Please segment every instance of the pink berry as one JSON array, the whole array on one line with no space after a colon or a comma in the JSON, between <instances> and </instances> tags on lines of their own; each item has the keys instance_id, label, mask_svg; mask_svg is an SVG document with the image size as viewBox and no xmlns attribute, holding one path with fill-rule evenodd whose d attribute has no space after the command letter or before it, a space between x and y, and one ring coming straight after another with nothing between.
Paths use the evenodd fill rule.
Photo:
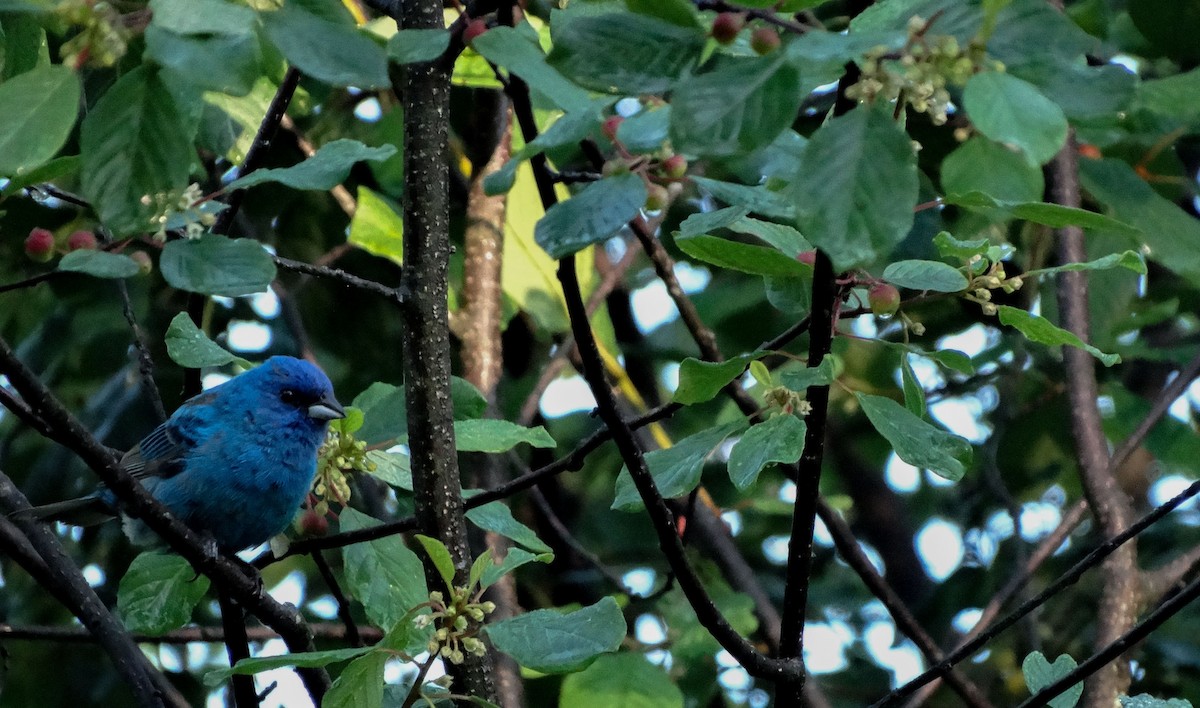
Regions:
<instances>
[{"instance_id":1,"label":"pink berry","mask_svg":"<svg viewBox=\"0 0 1200 708\"><path fill-rule=\"evenodd\" d=\"M54 256L55 242L53 233L44 228L34 227L24 242L24 249L27 256L37 262L48 262Z\"/></svg>"},{"instance_id":2,"label":"pink berry","mask_svg":"<svg viewBox=\"0 0 1200 708\"><path fill-rule=\"evenodd\" d=\"M797 254L796 259L800 262L811 266L815 266L816 252L814 249Z\"/></svg>"},{"instance_id":3,"label":"pink berry","mask_svg":"<svg viewBox=\"0 0 1200 708\"><path fill-rule=\"evenodd\" d=\"M603 133L611 140L616 140L616 137L619 126L623 123L624 119L622 116L614 115L605 119L602 126Z\"/></svg>"},{"instance_id":4,"label":"pink berry","mask_svg":"<svg viewBox=\"0 0 1200 708\"><path fill-rule=\"evenodd\" d=\"M668 177L675 179L681 178L686 174L688 166L687 160L682 155L674 154L662 161L661 166L662 172Z\"/></svg>"},{"instance_id":5,"label":"pink berry","mask_svg":"<svg viewBox=\"0 0 1200 708\"><path fill-rule=\"evenodd\" d=\"M97 248L97 241L95 236L91 231L85 230L80 230L71 233L67 240L67 246L69 251L82 250L93 250Z\"/></svg>"},{"instance_id":6,"label":"pink berry","mask_svg":"<svg viewBox=\"0 0 1200 708\"><path fill-rule=\"evenodd\" d=\"M311 509L303 512L299 525L301 533L306 536L323 536L328 532L329 524L328 519L324 516Z\"/></svg>"},{"instance_id":7,"label":"pink berry","mask_svg":"<svg viewBox=\"0 0 1200 708\"><path fill-rule=\"evenodd\" d=\"M752 32L750 39L750 46L758 55L766 55L776 50L779 46L781 41L779 35L773 28L767 27L760 27Z\"/></svg>"},{"instance_id":8,"label":"pink berry","mask_svg":"<svg viewBox=\"0 0 1200 708\"><path fill-rule=\"evenodd\" d=\"M712 25L711 34L715 41L724 45L728 45L734 41L745 25L745 17L740 13L724 12L717 15Z\"/></svg>"},{"instance_id":9,"label":"pink berry","mask_svg":"<svg viewBox=\"0 0 1200 708\"><path fill-rule=\"evenodd\" d=\"M890 316L895 314L899 308L900 300L899 291L892 285L885 283L881 283L874 286L868 293L868 303L873 313L878 316Z\"/></svg>"},{"instance_id":10,"label":"pink berry","mask_svg":"<svg viewBox=\"0 0 1200 708\"><path fill-rule=\"evenodd\" d=\"M470 45L478 37L488 31L488 27L485 21L481 19L475 19L469 23L463 32L463 40L465 44Z\"/></svg>"},{"instance_id":11,"label":"pink berry","mask_svg":"<svg viewBox=\"0 0 1200 708\"><path fill-rule=\"evenodd\" d=\"M153 269L153 263L151 258L145 251L134 251L128 255L139 266L139 273L143 275L149 274Z\"/></svg>"}]
</instances>

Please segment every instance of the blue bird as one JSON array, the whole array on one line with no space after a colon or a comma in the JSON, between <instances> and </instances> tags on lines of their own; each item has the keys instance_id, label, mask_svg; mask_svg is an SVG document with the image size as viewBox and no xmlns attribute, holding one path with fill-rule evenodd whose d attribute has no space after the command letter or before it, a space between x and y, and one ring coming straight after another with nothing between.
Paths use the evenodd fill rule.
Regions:
<instances>
[{"instance_id":1,"label":"blue bird","mask_svg":"<svg viewBox=\"0 0 1200 708\"><path fill-rule=\"evenodd\" d=\"M313 364L291 357L274 356L260 366L190 399L121 459L121 465L187 526L213 540L222 551L237 551L263 543L284 530L294 517L309 490L316 471L318 449L325 439L329 421L345 417L327 376ZM102 488L85 497L34 508L34 517L77 525L91 525L120 514L112 491ZM148 545L156 539L145 523L123 515L125 531L136 544Z\"/></svg>"}]
</instances>

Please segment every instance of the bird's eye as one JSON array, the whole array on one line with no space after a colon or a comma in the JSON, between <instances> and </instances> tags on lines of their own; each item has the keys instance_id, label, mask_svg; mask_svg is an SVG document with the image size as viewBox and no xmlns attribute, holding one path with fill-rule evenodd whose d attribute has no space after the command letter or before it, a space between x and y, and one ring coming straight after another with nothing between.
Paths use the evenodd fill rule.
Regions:
<instances>
[{"instance_id":1,"label":"bird's eye","mask_svg":"<svg viewBox=\"0 0 1200 708\"><path fill-rule=\"evenodd\" d=\"M280 394L280 400L284 402L284 403L293 404L297 401L297 395L295 391L288 389L284 389Z\"/></svg>"}]
</instances>

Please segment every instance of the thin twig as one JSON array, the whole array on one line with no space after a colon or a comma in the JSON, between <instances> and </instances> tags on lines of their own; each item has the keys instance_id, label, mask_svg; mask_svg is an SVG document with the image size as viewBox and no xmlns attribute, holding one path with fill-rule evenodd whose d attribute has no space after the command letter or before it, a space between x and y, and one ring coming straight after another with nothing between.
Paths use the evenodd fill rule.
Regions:
<instances>
[{"instance_id":1,"label":"thin twig","mask_svg":"<svg viewBox=\"0 0 1200 708\"><path fill-rule=\"evenodd\" d=\"M326 584L337 605L337 613L345 628L346 639L352 647L360 647L364 645L359 628L351 613L350 604L332 570L320 550L314 550L310 554L319 572Z\"/></svg>"}]
</instances>

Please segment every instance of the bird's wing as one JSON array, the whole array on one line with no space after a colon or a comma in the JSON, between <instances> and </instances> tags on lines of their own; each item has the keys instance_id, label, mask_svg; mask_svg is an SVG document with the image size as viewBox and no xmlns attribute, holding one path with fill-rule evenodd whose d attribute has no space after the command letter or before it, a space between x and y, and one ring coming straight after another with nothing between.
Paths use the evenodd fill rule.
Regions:
<instances>
[{"instance_id":1,"label":"bird's wing","mask_svg":"<svg viewBox=\"0 0 1200 708\"><path fill-rule=\"evenodd\" d=\"M156 428L122 457L121 466L135 478L144 479L153 477L170 478L183 470L183 459L186 453L198 444L205 416L200 413L213 399L212 393L207 393L195 397L179 408L171 418Z\"/></svg>"}]
</instances>

